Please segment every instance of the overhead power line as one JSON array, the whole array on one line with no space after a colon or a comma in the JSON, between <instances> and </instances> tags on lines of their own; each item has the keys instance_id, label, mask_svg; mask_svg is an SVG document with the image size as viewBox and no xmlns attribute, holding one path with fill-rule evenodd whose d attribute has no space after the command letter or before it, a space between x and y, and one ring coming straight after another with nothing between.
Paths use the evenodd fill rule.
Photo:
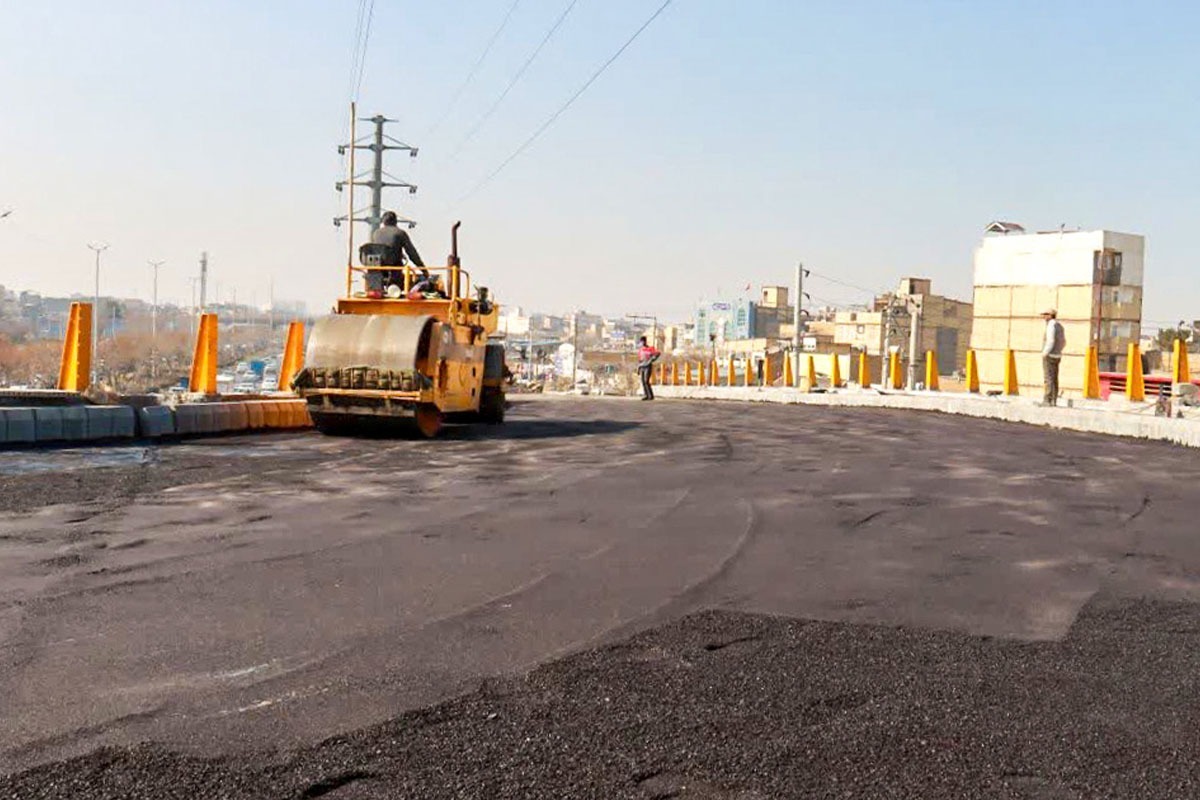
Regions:
<instances>
[{"instance_id":1,"label":"overhead power line","mask_svg":"<svg viewBox=\"0 0 1200 800\"><path fill-rule=\"evenodd\" d=\"M351 60L348 85L348 94L352 100L355 99L357 78L359 71L359 60L362 53L363 37L363 30L366 17L366 8L368 0L359 0L351 56Z\"/></svg>"},{"instance_id":2,"label":"overhead power line","mask_svg":"<svg viewBox=\"0 0 1200 800\"><path fill-rule=\"evenodd\" d=\"M878 294L877 290L873 290L862 286L851 283L810 270L809 274L820 279L848 288L863 292L874 296Z\"/></svg>"},{"instance_id":3,"label":"overhead power line","mask_svg":"<svg viewBox=\"0 0 1200 800\"><path fill-rule=\"evenodd\" d=\"M558 30L576 5L579 0L571 0L528 58L510 80L503 91L492 104L471 127L448 159L453 160L472 139L496 111L536 59L546 45Z\"/></svg>"},{"instance_id":4,"label":"overhead power line","mask_svg":"<svg viewBox=\"0 0 1200 800\"><path fill-rule=\"evenodd\" d=\"M431 134L441 126L453 111L462 95L472 81L498 39L507 26L520 1L514 0L513 1L499 26L488 41L480 55L475 62L462 83L454 93L441 116L430 129L428 134Z\"/></svg>"},{"instance_id":5,"label":"overhead power line","mask_svg":"<svg viewBox=\"0 0 1200 800\"><path fill-rule=\"evenodd\" d=\"M370 0L363 33L358 72L353 95L353 99L357 101L361 90L361 86L364 74L373 17L374 0Z\"/></svg>"},{"instance_id":6,"label":"overhead power line","mask_svg":"<svg viewBox=\"0 0 1200 800\"><path fill-rule=\"evenodd\" d=\"M473 188L456 201L461 203L483 189L530 146L582 96L587 90L633 43L666 9L674 0L665 0L621 46L618 50L603 63L573 95L540 126L511 154L497 167Z\"/></svg>"}]
</instances>

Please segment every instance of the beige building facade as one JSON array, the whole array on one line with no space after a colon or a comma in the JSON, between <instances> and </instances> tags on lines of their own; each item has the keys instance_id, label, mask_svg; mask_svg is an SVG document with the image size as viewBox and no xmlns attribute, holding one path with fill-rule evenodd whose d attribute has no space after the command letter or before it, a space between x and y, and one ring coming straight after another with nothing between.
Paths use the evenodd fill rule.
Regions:
<instances>
[{"instance_id":1,"label":"beige building facade","mask_svg":"<svg viewBox=\"0 0 1200 800\"><path fill-rule=\"evenodd\" d=\"M974 256L974 324L970 340L977 354L983 390L1002 388L1007 349L1014 351L1020 393L1036 395L1042 391L1042 351L1046 328L1041 312L1056 308L1067 339L1060 370L1060 387L1067 396L1082 395L1085 363L1089 346L1097 346L1101 371L1124 371L1128 344L1140 338L1145 244L1143 236L1102 230L1028 233L1017 231L986 236Z\"/></svg>"},{"instance_id":2,"label":"beige building facade","mask_svg":"<svg viewBox=\"0 0 1200 800\"><path fill-rule=\"evenodd\" d=\"M933 294L931 280L926 278L903 278L895 292L876 297L872 310L854 311L838 311L835 316L834 344L865 350L872 357L896 350L907 360L911 335L911 309L919 305L918 358L922 363L927 351L935 351L940 374L950 374L964 369L970 343L973 320L971 303Z\"/></svg>"}]
</instances>

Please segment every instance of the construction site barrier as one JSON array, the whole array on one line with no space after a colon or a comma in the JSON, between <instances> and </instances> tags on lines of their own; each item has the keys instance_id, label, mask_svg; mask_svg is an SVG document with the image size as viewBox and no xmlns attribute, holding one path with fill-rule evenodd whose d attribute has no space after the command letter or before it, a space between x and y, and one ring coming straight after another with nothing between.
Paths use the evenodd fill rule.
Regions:
<instances>
[{"instance_id":1,"label":"construction site barrier","mask_svg":"<svg viewBox=\"0 0 1200 800\"><path fill-rule=\"evenodd\" d=\"M36 422L33 408L0 408L0 428L3 432L3 443L32 443L36 441Z\"/></svg>"},{"instance_id":2,"label":"construction site barrier","mask_svg":"<svg viewBox=\"0 0 1200 800\"><path fill-rule=\"evenodd\" d=\"M978 394L980 391L980 382L976 352L972 349L967 351L966 364L966 392Z\"/></svg>"},{"instance_id":3,"label":"construction site barrier","mask_svg":"<svg viewBox=\"0 0 1200 800\"><path fill-rule=\"evenodd\" d=\"M136 410L139 436L146 438L157 438L176 434L175 414L170 406L146 406Z\"/></svg>"},{"instance_id":4,"label":"construction site barrier","mask_svg":"<svg viewBox=\"0 0 1200 800\"><path fill-rule=\"evenodd\" d=\"M936 391L940 390L938 364L935 350L927 350L925 360L926 368L925 389L932 391Z\"/></svg>"},{"instance_id":5,"label":"construction site barrier","mask_svg":"<svg viewBox=\"0 0 1200 800\"><path fill-rule=\"evenodd\" d=\"M299 321L292 321L289 326L282 363L279 374L277 387L279 391L287 391L291 389L291 384L293 379L303 366L304 323Z\"/></svg>"},{"instance_id":6,"label":"construction site barrier","mask_svg":"<svg viewBox=\"0 0 1200 800\"><path fill-rule=\"evenodd\" d=\"M92 303L71 303L61 356L57 388L61 390L74 391L83 391L89 387L92 355Z\"/></svg>"},{"instance_id":7,"label":"construction site barrier","mask_svg":"<svg viewBox=\"0 0 1200 800\"><path fill-rule=\"evenodd\" d=\"M135 412L130 406L85 406L87 421L87 438L91 440L117 438L133 438L136 434Z\"/></svg>"},{"instance_id":8,"label":"construction site barrier","mask_svg":"<svg viewBox=\"0 0 1200 800\"><path fill-rule=\"evenodd\" d=\"M64 437L64 430L62 413L63 409L59 407L38 407L33 409L35 422L35 441L61 441Z\"/></svg>"}]
</instances>

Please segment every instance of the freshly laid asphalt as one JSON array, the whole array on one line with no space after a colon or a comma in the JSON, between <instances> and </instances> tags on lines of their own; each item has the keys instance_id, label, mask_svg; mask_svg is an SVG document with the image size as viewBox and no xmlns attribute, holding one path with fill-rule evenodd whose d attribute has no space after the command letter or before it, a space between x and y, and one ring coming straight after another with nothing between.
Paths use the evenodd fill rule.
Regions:
<instances>
[{"instance_id":1,"label":"freshly laid asphalt","mask_svg":"<svg viewBox=\"0 0 1200 800\"><path fill-rule=\"evenodd\" d=\"M0 797L659 797L714 798L838 797L1189 798L1200 796L1200 606L1200 451L933 414L726 404L518 398L504 428L452 429L443 441L328 439L312 433L214 439L154 447L0 453Z\"/></svg>"}]
</instances>

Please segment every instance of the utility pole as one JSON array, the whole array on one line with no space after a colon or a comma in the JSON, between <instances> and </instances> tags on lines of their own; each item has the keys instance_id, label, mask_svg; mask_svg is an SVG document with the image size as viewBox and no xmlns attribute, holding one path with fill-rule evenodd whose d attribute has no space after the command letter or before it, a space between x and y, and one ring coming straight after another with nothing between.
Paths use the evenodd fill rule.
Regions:
<instances>
[{"instance_id":1,"label":"utility pole","mask_svg":"<svg viewBox=\"0 0 1200 800\"><path fill-rule=\"evenodd\" d=\"M370 150L373 154L373 160L369 171L369 180L365 179L368 173L353 174L353 165L348 180L336 182L335 187L340 193L347 185L351 192L349 213L334 219L335 227L344 222L352 223L363 222L368 224L372 233L380 227L383 210L383 188L407 188L410 194L417 192L417 187L390 174L384 168L384 155L387 151L396 150L407 151L412 159L418 155L418 149L396 139L385 133L385 124L397 121L380 115L361 120L374 124L373 133L337 147L340 155L350 152L352 166L354 150ZM359 212L353 208L354 204L353 192L355 187L371 188L371 204L366 217L356 216ZM402 218L397 220L411 229L417 224L410 219Z\"/></svg>"},{"instance_id":2,"label":"utility pole","mask_svg":"<svg viewBox=\"0 0 1200 800\"><path fill-rule=\"evenodd\" d=\"M203 313L206 307L208 268L208 253L205 251L201 253L200 262L199 293L199 305L198 309L199 313Z\"/></svg>"},{"instance_id":3,"label":"utility pole","mask_svg":"<svg viewBox=\"0 0 1200 800\"><path fill-rule=\"evenodd\" d=\"M800 376L799 361L803 345L803 334L805 330L802 307L804 298L803 289L803 279L808 273L802 262L798 262L796 267L794 285L795 296L793 300L793 322L794 330L793 341L794 375ZM800 383L797 376L797 385Z\"/></svg>"},{"instance_id":4,"label":"utility pole","mask_svg":"<svg viewBox=\"0 0 1200 800\"><path fill-rule=\"evenodd\" d=\"M578 343L578 311L574 311L572 320L573 346L572 382L571 387L573 390L577 382L577 369L579 360Z\"/></svg>"},{"instance_id":5,"label":"utility pole","mask_svg":"<svg viewBox=\"0 0 1200 800\"><path fill-rule=\"evenodd\" d=\"M915 390L918 378L918 357L922 308L922 300L920 295L910 295L906 299L910 317L910 329L909 360L907 389L911 391Z\"/></svg>"},{"instance_id":6,"label":"utility pole","mask_svg":"<svg viewBox=\"0 0 1200 800\"><path fill-rule=\"evenodd\" d=\"M90 384L95 385L97 374L99 299L100 254L110 246L106 243L94 242L87 245L95 254L95 267L94 300L92 319L92 340L93 356L91 360L91 369Z\"/></svg>"},{"instance_id":7,"label":"utility pole","mask_svg":"<svg viewBox=\"0 0 1200 800\"><path fill-rule=\"evenodd\" d=\"M157 324L158 302L158 270L166 262L162 261L149 261L148 263L153 272L152 291L152 332L151 375L152 381L156 376L157 350Z\"/></svg>"}]
</instances>

